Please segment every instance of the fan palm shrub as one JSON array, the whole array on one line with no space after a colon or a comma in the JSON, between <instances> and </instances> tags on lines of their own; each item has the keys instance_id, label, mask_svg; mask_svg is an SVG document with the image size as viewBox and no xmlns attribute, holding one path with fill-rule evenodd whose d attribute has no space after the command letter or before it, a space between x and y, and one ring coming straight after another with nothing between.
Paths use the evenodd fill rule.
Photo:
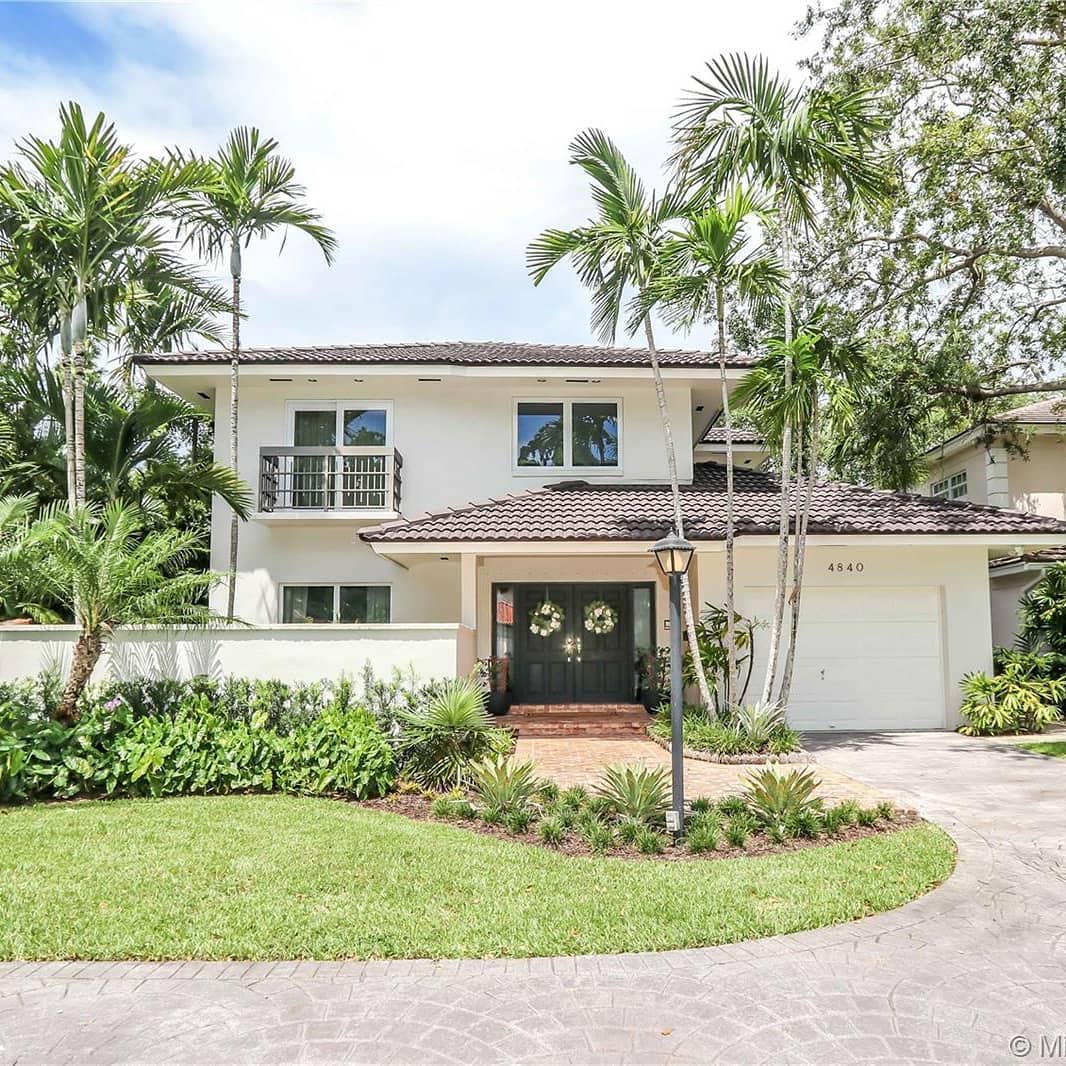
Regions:
<instances>
[{"instance_id":1,"label":"fan palm shrub","mask_svg":"<svg viewBox=\"0 0 1066 1066\"><path fill-rule=\"evenodd\" d=\"M507 756L498 758L472 766L470 775L472 788L486 808L492 809L502 813L528 809L541 784L536 775L536 766L531 762L517 762Z\"/></svg>"},{"instance_id":2,"label":"fan palm shrub","mask_svg":"<svg viewBox=\"0 0 1066 1066\"><path fill-rule=\"evenodd\" d=\"M448 680L433 691L424 707L415 711L399 711L397 718L400 728L399 747L407 774L426 787L440 789L461 787L470 779L473 766L505 750L509 743L508 735L495 727L484 706L484 691L474 680L464 677Z\"/></svg>"},{"instance_id":3,"label":"fan palm shrub","mask_svg":"<svg viewBox=\"0 0 1066 1066\"><path fill-rule=\"evenodd\" d=\"M617 815L646 823L659 819L668 804L669 785L665 769L658 767L652 768L621 765L609 766L604 772L596 788L596 794L604 800Z\"/></svg>"},{"instance_id":4,"label":"fan palm shrub","mask_svg":"<svg viewBox=\"0 0 1066 1066\"><path fill-rule=\"evenodd\" d=\"M963 698L960 710L968 722L958 731L973 736L1012 733L1040 732L1062 716L1060 705L1066 695L1066 679L1058 677L1042 677L1034 673L1032 665L1025 661L1013 660L1003 663L999 674L991 676L978 672L965 675L962 682Z\"/></svg>"},{"instance_id":5,"label":"fan palm shrub","mask_svg":"<svg viewBox=\"0 0 1066 1066\"><path fill-rule=\"evenodd\" d=\"M767 830L780 834L786 833L790 825L821 808L821 801L814 796L820 782L810 770L794 770L786 774L780 774L773 769L767 768L750 774L743 797L747 801L748 808Z\"/></svg>"}]
</instances>

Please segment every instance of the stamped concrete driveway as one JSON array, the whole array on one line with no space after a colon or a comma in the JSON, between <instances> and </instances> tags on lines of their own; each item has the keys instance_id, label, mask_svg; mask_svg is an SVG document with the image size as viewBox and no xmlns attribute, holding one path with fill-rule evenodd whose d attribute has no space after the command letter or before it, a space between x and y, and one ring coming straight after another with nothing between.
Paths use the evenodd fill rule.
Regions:
<instances>
[{"instance_id":1,"label":"stamped concrete driveway","mask_svg":"<svg viewBox=\"0 0 1066 1066\"><path fill-rule=\"evenodd\" d=\"M280 1061L435 1062L1002 1062L1066 1058L1066 764L955 735L895 735L836 737L817 745L824 765L872 783L946 827L959 844L959 869L945 886L909 906L858 923L727 947L645 955L514 961L234 964L11 964L0 967L0 1060L15 1062L276 1062Z\"/></svg>"}]
</instances>

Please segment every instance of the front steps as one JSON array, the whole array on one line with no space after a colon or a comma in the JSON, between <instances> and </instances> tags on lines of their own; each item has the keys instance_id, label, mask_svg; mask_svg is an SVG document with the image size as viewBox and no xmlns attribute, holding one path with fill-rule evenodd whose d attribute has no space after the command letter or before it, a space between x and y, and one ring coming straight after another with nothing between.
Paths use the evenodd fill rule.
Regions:
<instances>
[{"instance_id":1,"label":"front steps","mask_svg":"<svg viewBox=\"0 0 1066 1066\"><path fill-rule=\"evenodd\" d=\"M520 738L555 738L574 737L604 739L629 739L644 736L650 717L641 704L565 704L551 705L515 704L508 714L496 719L496 724L511 731Z\"/></svg>"}]
</instances>

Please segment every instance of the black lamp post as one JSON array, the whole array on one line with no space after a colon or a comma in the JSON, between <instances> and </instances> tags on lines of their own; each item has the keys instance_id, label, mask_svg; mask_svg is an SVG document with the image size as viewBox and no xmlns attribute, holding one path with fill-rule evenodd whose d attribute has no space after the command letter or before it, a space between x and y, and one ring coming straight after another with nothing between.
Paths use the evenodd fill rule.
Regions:
<instances>
[{"instance_id":1,"label":"black lamp post","mask_svg":"<svg viewBox=\"0 0 1066 1066\"><path fill-rule=\"evenodd\" d=\"M684 822L683 749L682 717L683 713L682 666L681 578L688 570L695 550L693 545L675 532L671 532L651 548L662 571L669 578L671 646L671 743L672 765L672 810L668 812L668 829L679 834L682 830Z\"/></svg>"}]
</instances>

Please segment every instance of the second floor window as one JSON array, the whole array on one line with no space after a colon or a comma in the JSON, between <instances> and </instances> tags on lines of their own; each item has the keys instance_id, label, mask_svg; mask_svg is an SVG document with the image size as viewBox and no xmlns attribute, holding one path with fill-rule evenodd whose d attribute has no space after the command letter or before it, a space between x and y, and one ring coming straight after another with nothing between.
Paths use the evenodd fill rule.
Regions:
<instances>
[{"instance_id":1,"label":"second floor window","mask_svg":"<svg viewBox=\"0 0 1066 1066\"><path fill-rule=\"evenodd\" d=\"M385 406L372 405L362 406L357 403L329 403L311 403L294 407L292 413L292 445L300 447L319 447L386 446L388 442L388 410Z\"/></svg>"},{"instance_id":2,"label":"second floor window","mask_svg":"<svg viewBox=\"0 0 1066 1066\"><path fill-rule=\"evenodd\" d=\"M933 483L931 489L931 496L935 498L952 499L966 498L968 492L967 477L966 471L961 471L939 481Z\"/></svg>"},{"instance_id":3,"label":"second floor window","mask_svg":"<svg viewBox=\"0 0 1066 1066\"><path fill-rule=\"evenodd\" d=\"M518 401L515 410L515 461L517 467L569 469L616 468L620 467L620 428L619 405L616 401Z\"/></svg>"}]
</instances>

